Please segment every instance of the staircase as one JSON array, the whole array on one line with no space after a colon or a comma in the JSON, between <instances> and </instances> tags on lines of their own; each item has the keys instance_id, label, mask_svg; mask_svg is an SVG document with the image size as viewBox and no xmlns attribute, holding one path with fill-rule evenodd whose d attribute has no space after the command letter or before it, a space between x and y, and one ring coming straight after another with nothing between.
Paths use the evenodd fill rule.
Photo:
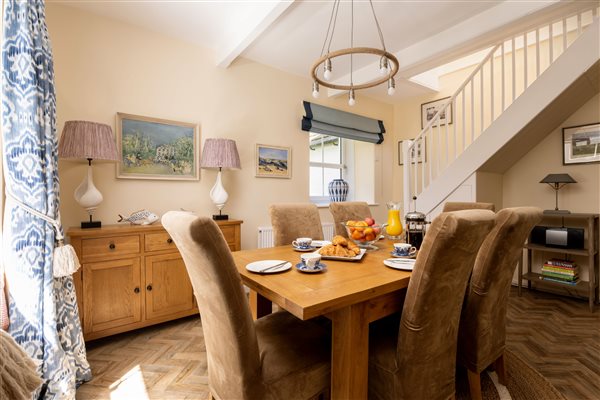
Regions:
<instances>
[{"instance_id":1,"label":"staircase","mask_svg":"<svg viewBox=\"0 0 600 400\"><path fill-rule=\"evenodd\" d=\"M599 77L600 22L597 7L570 15L524 32L494 45L486 56L465 81L428 123L417 137L404 145L404 197L405 213L414 209L413 196L418 196L418 210L427 214L436 214L442 204L478 171L501 171L524 155L541 139L600 90ZM423 154L418 153L417 149L423 149Z\"/></svg>"}]
</instances>

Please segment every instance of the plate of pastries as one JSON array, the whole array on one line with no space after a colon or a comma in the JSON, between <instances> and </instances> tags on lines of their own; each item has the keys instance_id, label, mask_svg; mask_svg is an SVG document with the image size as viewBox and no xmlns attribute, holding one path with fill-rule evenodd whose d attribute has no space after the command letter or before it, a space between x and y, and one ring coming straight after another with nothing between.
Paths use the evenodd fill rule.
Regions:
<instances>
[{"instance_id":1,"label":"plate of pastries","mask_svg":"<svg viewBox=\"0 0 600 400\"><path fill-rule=\"evenodd\" d=\"M357 261L361 260L367 249L360 249L353 241L336 234L333 238L330 244L323 246L317 252L322 255L322 259L326 259L346 261Z\"/></svg>"}]
</instances>

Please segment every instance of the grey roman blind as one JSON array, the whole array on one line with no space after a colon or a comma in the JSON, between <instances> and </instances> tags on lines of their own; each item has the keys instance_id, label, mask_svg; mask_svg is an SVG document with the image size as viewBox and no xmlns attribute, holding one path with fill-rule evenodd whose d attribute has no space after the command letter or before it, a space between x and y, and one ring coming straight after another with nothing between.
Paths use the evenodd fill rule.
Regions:
<instances>
[{"instance_id":1,"label":"grey roman blind","mask_svg":"<svg viewBox=\"0 0 600 400\"><path fill-rule=\"evenodd\" d=\"M374 143L379 144L383 142L384 138L385 129L382 121L373 119L304 101L303 103L306 115L302 119L302 130L306 131L349 139Z\"/></svg>"}]
</instances>

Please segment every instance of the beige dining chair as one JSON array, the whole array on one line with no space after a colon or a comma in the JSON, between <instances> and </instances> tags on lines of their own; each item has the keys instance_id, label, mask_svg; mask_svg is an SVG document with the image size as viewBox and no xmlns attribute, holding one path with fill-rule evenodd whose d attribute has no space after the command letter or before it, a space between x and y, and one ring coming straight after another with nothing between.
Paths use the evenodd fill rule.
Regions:
<instances>
[{"instance_id":1,"label":"beige dining chair","mask_svg":"<svg viewBox=\"0 0 600 400\"><path fill-rule=\"evenodd\" d=\"M372 217L370 209L366 202L332 202L329 204L329 208L334 220L335 230L336 234L348 238L347 232L342 223L352 220L360 221L367 217Z\"/></svg>"},{"instance_id":2,"label":"beige dining chair","mask_svg":"<svg viewBox=\"0 0 600 400\"><path fill-rule=\"evenodd\" d=\"M499 382L506 385L507 377L504 362L506 313L509 293L514 271L520 257L522 257L523 246L531 230L542 219L542 210L534 207L503 208L496 215L495 226L485 239L477 256L462 312L459 330L457 361L467 368L471 396L473 400L481 400L480 373L493 363L498 375Z\"/></svg>"},{"instance_id":3,"label":"beige dining chair","mask_svg":"<svg viewBox=\"0 0 600 400\"><path fill-rule=\"evenodd\" d=\"M206 349L208 369L208 382L211 396L216 399L312 399L322 394L328 395L330 383L330 335L320 326L310 321L301 321L283 310L253 321L240 277L228 246L219 228L212 219L183 212L171 211L162 216L162 223L174 241L184 260L199 307Z\"/></svg>"},{"instance_id":4,"label":"beige dining chair","mask_svg":"<svg viewBox=\"0 0 600 400\"><path fill-rule=\"evenodd\" d=\"M494 212L487 210L467 210L440 214L434 219L425 237L415 263L408 287L401 316L389 318L371 324L369 345L369 399L386 399L445 400L455 397L455 375L457 336L461 309L468 280L480 245L494 225Z\"/></svg>"},{"instance_id":5,"label":"beige dining chair","mask_svg":"<svg viewBox=\"0 0 600 400\"><path fill-rule=\"evenodd\" d=\"M493 203L479 202L446 202L443 208L443 212L448 212L464 210L473 209L484 209L488 210L495 211L495 206Z\"/></svg>"},{"instance_id":6,"label":"beige dining chair","mask_svg":"<svg viewBox=\"0 0 600 400\"><path fill-rule=\"evenodd\" d=\"M274 242L274 246L279 246L291 244L293 240L299 237L308 237L314 240L323 240L323 232L319 212L317 206L311 203L281 203L270 205L269 212L273 228Z\"/></svg>"}]
</instances>

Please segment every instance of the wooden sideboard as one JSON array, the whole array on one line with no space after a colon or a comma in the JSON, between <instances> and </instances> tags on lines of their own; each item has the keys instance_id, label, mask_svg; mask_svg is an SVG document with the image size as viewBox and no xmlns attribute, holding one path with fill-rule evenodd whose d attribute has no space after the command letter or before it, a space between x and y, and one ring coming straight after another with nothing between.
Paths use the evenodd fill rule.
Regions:
<instances>
[{"instance_id":1,"label":"wooden sideboard","mask_svg":"<svg viewBox=\"0 0 600 400\"><path fill-rule=\"evenodd\" d=\"M76 228L69 229L67 234L78 256L82 266L73 276L85 340L91 340L199 313L192 287L183 261L175 245L163 227L158 224L145 226L135 225L108 225L101 228L84 229ZM241 249L241 220L217 221L231 250L236 251Z\"/></svg>"}]
</instances>

